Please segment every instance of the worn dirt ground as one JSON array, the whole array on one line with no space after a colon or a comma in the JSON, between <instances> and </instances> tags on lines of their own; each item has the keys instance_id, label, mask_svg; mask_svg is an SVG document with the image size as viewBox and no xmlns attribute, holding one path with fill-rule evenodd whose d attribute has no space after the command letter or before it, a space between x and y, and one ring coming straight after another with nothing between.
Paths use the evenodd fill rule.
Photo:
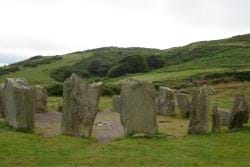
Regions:
<instances>
[{"instance_id":1,"label":"worn dirt ground","mask_svg":"<svg viewBox=\"0 0 250 167\"><path fill-rule=\"evenodd\" d=\"M120 114L118 113L112 112L108 110L104 110L106 111L100 112L98 113L94 124L92 135L92 137L96 138L100 143L107 143L118 138L122 138L124 136L123 129L123 128L120 122ZM61 131L60 129L61 127L61 113L57 112L49 112L47 113L39 113L35 115L35 124L36 130L35 130L37 134L40 134L46 137L60 135ZM188 123L188 120L178 118L162 116L158 116L158 120L159 132L177 137L181 137L186 135L186 131Z\"/></svg>"}]
</instances>

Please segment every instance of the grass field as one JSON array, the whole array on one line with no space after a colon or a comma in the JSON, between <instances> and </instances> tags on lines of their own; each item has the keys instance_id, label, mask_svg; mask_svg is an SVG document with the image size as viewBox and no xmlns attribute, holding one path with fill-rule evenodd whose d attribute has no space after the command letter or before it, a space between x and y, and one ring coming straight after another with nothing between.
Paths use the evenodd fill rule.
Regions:
<instances>
[{"instance_id":1,"label":"grass field","mask_svg":"<svg viewBox=\"0 0 250 167\"><path fill-rule=\"evenodd\" d=\"M99 144L94 140L61 136L47 138L36 135L16 132L7 130L1 124L0 131L0 166L8 167L11 166L23 166L27 167L32 166L115 166L155 166L174 166L178 167L197 166L223 166L227 167L250 166L250 151L249 147L250 143L250 128L248 127L236 132L230 133L215 134L192 136L188 136L180 138L174 138L170 136L162 136L150 138L131 138L119 140L105 145Z\"/></svg>"}]
</instances>

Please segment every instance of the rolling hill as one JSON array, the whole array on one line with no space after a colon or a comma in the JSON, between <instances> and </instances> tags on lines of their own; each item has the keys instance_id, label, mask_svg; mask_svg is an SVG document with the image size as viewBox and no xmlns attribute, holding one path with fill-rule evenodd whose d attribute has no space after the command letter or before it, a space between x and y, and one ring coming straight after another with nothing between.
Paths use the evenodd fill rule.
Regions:
<instances>
[{"instance_id":1,"label":"rolling hill","mask_svg":"<svg viewBox=\"0 0 250 167\"><path fill-rule=\"evenodd\" d=\"M240 77L244 71L246 73L243 77L248 74L248 70L250 70L250 34L245 35L241 35L219 40L197 42L184 46L164 50L145 48L128 48L108 47L89 50L76 52L58 56L51 56L47 57L37 56L24 61L9 65L9 66L0 68L0 80L2 83L6 77L20 77L25 78L32 84L40 84L47 87L61 82L69 75L74 72L90 81L102 81L109 85L117 84L126 77L133 77L139 79L148 80L156 84L172 84L175 86L186 86L188 78L194 78L205 77L210 74L219 73L220 79L223 77L223 74L230 75L226 77L233 80ZM143 61L147 61L147 57L154 56L164 60L164 64L160 67L158 69L149 67L147 62L145 68L141 71L137 70L132 72L127 71L118 77L107 77L108 69L112 68L115 66L122 66L123 70L129 67L123 65L127 63L126 57L135 57L138 56L142 57ZM107 71L101 76L90 73L88 68L90 63L96 60L99 60L99 67ZM130 61L134 61L132 58Z\"/></svg>"}]
</instances>

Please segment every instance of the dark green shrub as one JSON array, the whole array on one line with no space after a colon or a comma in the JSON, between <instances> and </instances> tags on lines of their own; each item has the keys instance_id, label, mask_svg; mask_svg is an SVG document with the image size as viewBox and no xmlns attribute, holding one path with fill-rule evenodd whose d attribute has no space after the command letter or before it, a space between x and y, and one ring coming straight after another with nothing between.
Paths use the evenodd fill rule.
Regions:
<instances>
[{"instance_id":1,"label":"dark green shrub","mask_svg":"<svg viewBox=\"0 0 250 167\"><path fill-rule=\"evenodd\" d=\"M92 60L87 66L87 68L89 72L90 73L94 75L98 75L98 71L97 73L98 69L100 69L100 68L102 64L101 60Z\"/></svg>"},{"instance_id":2,"label":"dark green shrub","mask_svg":"<svg viewBox=\"0 0 250 167\"><path fill-rule=\"evenodd\" d=\"M94 60L90 61L91 62L87 65L87 69L90 74L98 76L106 76L107 72L111 67L111 64L107 63L102 60L99 60L98 59Z\"/></svg>"},{"instance_id":3,"label":"dark green shrub","mask_svg":"<svg viewBox=\"0 0 250 167\"><path fill-rule=\"evenodd\" d=\"M152 56L147 57L146 61L147 61L148 66L153 69L157 69L163 67L164 63L164 61L160 56L154 55Z\"/></svg>"},{"instance_id":4,"label":"dark green shrub","mask_svg":"<svg viewBox=\"0 0 250 167\"><path fill-rule=\"evenodd\" d=\"M146 71L146 67L144 58L141 56L137 56L138 55L134 56L129 56L125 57L119 61L119 64L128 63L131 68L129 72L129 73L133 73L144 72Z\"/></svg>"},{"instance_id":5,"label":"dark green shrub","mask_svg":"<svg viewBox=\"0 0 250 167\"><path fill-rule=\"evenodd\" d=\"M128 64L130 63L121 63L123 64L119 64L114 66L110 68L107 74L107 77L112 78L113 78L125 75L126 74L131 73L132 69L132 67Z\"/></svg>"},{"instance_id":6,"label":"dark green shrub","mask_svg":"<svg viewBox=\"0 0 250 167\"><path fill-rule=\"evenodd\" d=\"M59 82L63 82L68 78L74 73L78 75L79 77L84 78L88 78L89 76L90 75L86 72L71 66L65 66L67 67L62 67L55 70L50 73L50 77Z\"/></svg>"},{"instance_id":7,"label":"dark green shrub","mask_svg":"<svg viewBox=\"0 0 250 167\"><path fill-rule=\"evenodd\" d=\"M145 62L143 57L139 56L128 56L126 57L125 57L118 62L120 63L116 65L109 69L108 74L107 72L107 77L112 78L122 76L126 74L133 73L144 72L146 71L146 67Z\"/></svg>"},{"instance_id":8,"label":"dark green shrub","mask_svg":"<svg viewBox=\"0 0 250 167\"><path fill-rule=\"evenodd\" d=\"M62 96L63 94L63 85L61 84L55 84L47 88L48 96Z\"/></svg>"},{"instance_id":9,"label":"dark green shrub","mask_svg":"<svg viewBox=\"0 0 250 167\"><path fill-rule=\"evenodd\" d=\"M102 95L105 96L111 96L120 94L121 89L121 85L104 85L102 88Z\"/></svg>"},{"instance_id":10,"label":"dark green shrub","mask_svg":"<svg viewBox=\"0 0 250 167\"><path fill-rule=\"evenodd\" d=\"M31 57L31 58L27 60L35 60L43 58L43 56L38 55L38 56Z\"/></svg>"}]
</instances>

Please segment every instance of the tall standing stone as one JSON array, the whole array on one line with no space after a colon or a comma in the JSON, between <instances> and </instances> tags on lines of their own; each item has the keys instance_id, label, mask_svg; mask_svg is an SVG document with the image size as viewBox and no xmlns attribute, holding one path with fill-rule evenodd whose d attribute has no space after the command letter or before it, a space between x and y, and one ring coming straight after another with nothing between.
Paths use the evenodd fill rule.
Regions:
<instances>
[{"instance_id":1,"label":"tall standing stone","mask_svg":"<svg viewBox=\"0 0 250 167\"><path fill-rule=\"evenodd\" d=\"M229 124L229 129L240 128L242 128L243 124L248 122L249 116L249 104L247 98L243 93L239 91L236 95L234 101L233 107L231 112Z\"/></svg>"},{"instance_id":2,"label":"tall standing stone","mask_svg":"<svg viewBox=\"0 0 250 167\"><path fill-rule=\"evenodd\" d=\"M208 133L208 101L206 92L205 88L201 88L201 90L196 90L192 98L191 103L190 122L189 121L188 133L191 134L204 134Z\"/></svg>"},{"instance_id":3,"label":"tall standing stone","mask_svg":"<svg viewBox=\"0 0 250 167\"><path fill-rule=\"evenodd\" d=\"M230 111L227 109L220 108L217 110L219 110L221 117L221 122L222 126L228 126L230 119Z\"/></svg>"},{"instance_id":4,"label":"tall standing stone","mask_svg":"<svg viewBox=\"0 0 250 167\"><path fill-rule=\"evenodd\" d=\"M153 134L157 133L157 117L156 119L157 114L156 110L155 97L156 95L154 87L148 82L144 81L139 81L132 79L129 79L125 80L122 86L121 93L121 122L124 127L125 135L126 136L136 133Z\"/></svg>"},{"instance_id":5,"label":"tall standing stone","mask_svg":"<svg viewBox=\"0 0 250 167\"><path fill-rule=\"evenodd\" d=\"M4 84L0 84L0 119L1 117L4 118L5 117L4 104Z\"/></svg>"},{"instance_id":6,"label":"tall standing stone","mask_svg":"<svg viewBox=\"0 0 250 167\"><path fill-rule=\"evenodd\" d=\"M218 109L218 104L216 104L213 106L212 113L212 132L217 133L221 131L221 114Z\"/></svg>"},{"instance_id":7,"label":"tall standing stone","mask_svg":"<svg viewBox=\"0 0 250 167\"><path fill-rule=\"evenodd\" d=\"M28 85L27 81L18 78L14 79L12 78L8 78L5 83L4 92L5 97L4 102L6 122L11 126L17 129L31 130L32 132L34 129L34 118L35 108L34 103L35 105L34 96L34 91L32 87Z\"/></svg>"},{"instance_id":8,"label":"tall standing stone","mask_svg":"<svg viewBox=\"0 0 250 167\"><path fill-rule=\"evenodd\" d=\"M62 129L62 134L67 135L86 137L91 137L91 134L95 118L97 113L97 109L99 101L100 94L99 89L85 82L79 77L75 74L71 74L73 75L65 81L63 85L63 107L61 127Z\"/></svg>"},{"instance_id":9,"label":"tall standing stone","mask_svg":"<svg viewBox=\"0 0 250 167\"><path fill-rule=\"evenodd\" d=\"M113 111L116 112L121 113L121 96L119 95L115 95L115 97L114 95L112 99L113 107Z\"/></svg>"},{"instance_id":10,"label":"tall standing stone","mask_svg":"<svg viewBox=\"0 0 250 167\"><path fill-rule=\"evenodd\" d=\"M180 113L182 117L186 118L190 116L190 103L188 97L188 95L186 94L181 93L177 93L176 95L178 107L179 107Z\"/></svg>"},{"instance_id":11,"label":"tall standing stone","mask_svg":"<svg viewBox=\"0 0 250 167\"><path fill-rule=\"evenodd\" d=\"M158 112L160 115L171 116L175 115L175 107L174 92L173 90L167 87L160 87L159 91L159 95L156 99L157 108Z\"/></svg>"},{"instance_id":12,"label":"tall standing stone","mask_svg":"<svg viewBox=\"0 0 250 167\"><path fill-rule=\"evenodd\" d=\"M47 90L41 86L37 85L34 87L35 95L35 111L38 113L42 113L47 112Z\"/></svg>"}]
</instances>

